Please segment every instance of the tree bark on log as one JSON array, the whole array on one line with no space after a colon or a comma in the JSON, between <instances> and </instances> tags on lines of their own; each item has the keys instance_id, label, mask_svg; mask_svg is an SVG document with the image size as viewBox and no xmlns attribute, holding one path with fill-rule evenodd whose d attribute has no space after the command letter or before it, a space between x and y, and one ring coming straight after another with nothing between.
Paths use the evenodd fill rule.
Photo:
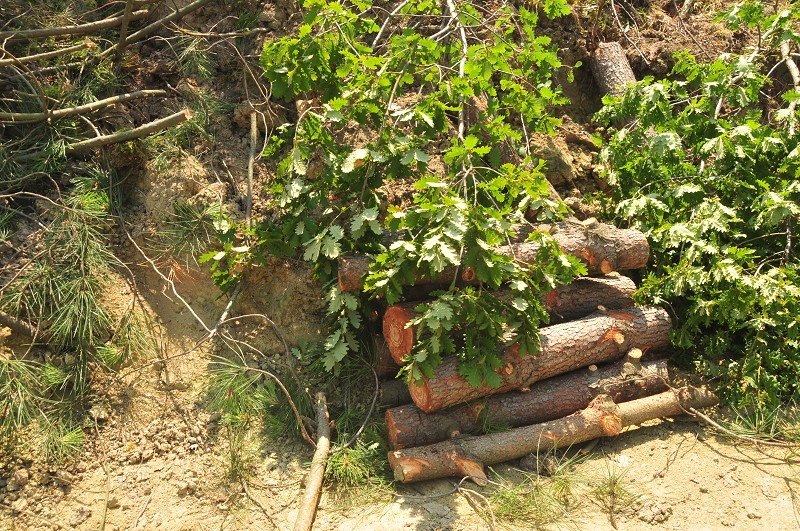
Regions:
<instances>
[{"instance_id":1,"label":"tree bark on log","mask_svg":"<svg viewBox=\"0 0 800 531\"><path fill-rule=\"evenodd\" d=\"M619 229L610 225L598 223L590 224L575 222L563 222L550 227L551 233L563 252L579 259L586 264L590 275L607 274L614 271L644 268L649 258L649 243L642 232L632 229ZM339 257L339 285L341 291L359 291L364 288L363 278L368 272L372 259L362 255ZM450 266L436 276L419 278L414 281L415 285L433 285L446 286L454 282L475 283L475 273L469 268ZM527 242L498 247L497 252L511 256L521 263L534 263L538 254L539 244Z\"/></svg>"},{"instance_id":2,"label":"tree bark on log","mask_svg":"<svg viewBox=\"0 0 800 531\"><path fill-rule=\"evenodd\" d=\"M384 380L381 382L379 402L380 406L386 408L391 408L406 405L411 403L411 396L409 390L409 386L403 380L393 379L391 380Z\"/></svg>"},{"instance_id":3,"label":"tree bark on log","mask_svg":"<svg viewBox=\"0 0 800 531\"><path fill-rule=\"evenodd\" d=\"M619 309L633 307L632 295L637 287L630 278L617 274L610 274L602 277L577 279L568 285L561 286L542 296L542 301L554 322L561 322L586 316L597 310L599 305L609 309ZM417 337L417 328L408 324L419 316L415 309L420 303L405 303L390 306L386 311L383 320L383 331L385 342L394 361L399 364L403 363L404 357L410 354ZM502 298L510 292L499 292L498 297Z\"/></svg>"},{"instance_id":4,"label":"tree bark on log","mask_svg":"<svg viewBox=\"0 0 800 531\"><path fill-rule=\"evenodd\" d=\"M527 387L536 382L583 367L616 359L631 349L637 348L643 351L668 345L671 328L671 319L665 310L655 306L598 312L585 318L540 329L540 351L534 356L520 355L516 344L506 348L503 355L503 368L499 371L502 381L500 386L495 388L484 385L477 387L472 386L458 373L459 361L457 357L446 358L433 372L433 376L411 384L409 389L414 402L422 411L429 413L478 398Z\"/></svg>"},{"instance_id":5,"label":"tree bark on log","mask_svg":"<svg viewBox=\"0 0 800 531\"><path fill-rule=\"evenodd\" d=\"M552 227L551 234L563 252L579 259L587 266L589 275L607 274L617 270L638 269L645 267L649 258L649 244L644 234L636 229L620 229L610 225L599 223L586 224L573 222L562 222ZM499 253L513 256L519 263L534 263L538 254L539 245L531 242L502 246L497 249Z\"/></svg>"},{"instance_id":6,"label":"tree bark on log","mask_svg":"<svg viewBox=\"0 0 800 531\"><path fill-rule=\"evenodd\" d=\"M400 367L394 360L386 342L383 336L375 334L373 342L376 356L375 368L378 375L382 377L387 376L395 376L400 369Z\"/></svg>"},{"instance_id":7,"label":"tree bark on log","mask_svg":"<svg viewBox=\"0 0 800 531\"><path fill-rule=\"evenodd\" d=\"M629 84L636 83L636 78L631 68L624 50L618 42L610 42L606 43L600 43L591 55L590 66L596 82L600 89L602 94L608 94L619 96L623 94Z\"/></svg>"},{"instance_id":8,"label":"tree bark on log","mask_svg":"<svg viewBox=\"0 0 800 531\"><path fill-rule=\"evenodd\" d=\"M391 451L387 454L396 480L405 483L452 476L469 477L478 484L485 485L487 480L483 467L522 457L527 454L577 444L600 437L619 435L624 427L632 426L653 419L680 415L690 408L699 409L716 405L719 401L709 390L685 387L617 405L608 395L599 395L584 409L572 415L552 421L481 436L465 436L427 446Z\"/></svg>"},{"instance_id":9,"label":"tree bark on log","mask_svg":"<svg viewBox=\"0 0 800 531\"><path fill-rule=\"evenodd\" d=\"M662 392L668 389L669 377L666 360L659 360L640 364L623 361L612 363L593 371L587 369L574 371L533 384L528 392L510 392L455 406L436 413L427 414L412 404L386 410L385 417L389 449L398 449L429 445L461 434L476 433L488 424L497 426L518 427L565 417L585 407L600 394L607 394L618 404Z\"/></svg>"},{"instance_id":10,"label":"tree bark on log","mask_svg":"<svg viewBox=\"0 0 800 531\"><path fill-rule=\"evenodd\" d=\"M329 417L325 395L321 392L316 395L317 437L316 448L308 475L306 477L306 486L304 495L301 501L294 527L294 531L311 531L315 517L330 448L330 432Z\"/></svg>"}]
</instances>

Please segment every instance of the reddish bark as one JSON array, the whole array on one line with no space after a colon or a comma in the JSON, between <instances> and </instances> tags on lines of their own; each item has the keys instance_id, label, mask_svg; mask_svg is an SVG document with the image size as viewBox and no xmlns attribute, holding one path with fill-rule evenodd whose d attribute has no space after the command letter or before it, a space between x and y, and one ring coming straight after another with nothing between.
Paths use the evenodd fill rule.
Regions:
<instances>
[{"instance_id":1,"label":"reddish bark","mask_svg":"<svg viewBox=\"0 0 800 531\"><path fill-rule=\"evenodd\" d=\"M634 229L619 229L610 225L598 223L589 224L570 222L563 222L551 228L551 234L563 252L579 259L586 265L590 275L607 274L613 271L644 268L649 258L649 244L643 233ZM512 256L520 263L534 263L539 252L539 244L530 242L498 247L498 252Z\"/></svg>"},{"instance_id":2,"label":"reddish bark","mask_svg":"<svg viewBox=\"0 0 800 531\"><path fill-rule=\"evenodd\" d=\"M385 415L389 448L396 449L428 445L460 434L477 433L486 425L517 427L564 417L586 407L599 394L607 394L617 403L625 402L662 392L667 389L669 377L666 360L638 364L624 361L612 363L594 371L578 370L533 384L528 392L509 392L455 406L436 413L426 414L412 404L387 410Z\"/></svg>"},{"instance_id":3,"label":"reddish bark","mask_svg":"<svg viewBox=\"0 0 800 531\"><path fill-rule=\"evenodd\" d=\"M560 223L549 228L551 235L565 253L578 258L586 264L590 275L605 274L615 271L641 268L646 265L649 257L649 244L643 233L633 229L618 229L612 226L598 223L588 224L571 221ZM368 272L371 261L369 257L357 255L339 258L339 283L341 291L357 291L363 289L363 278ZM459 283L476 283L475 272L469 268L450 266L440 273L430 277L421 277L414 280L413 285L423 285L446 286L451 284L454 280ZM528 242L502 246L497 249L499 253L514 257L519 263L534 263L539 252L539 244Z\"/></svg>"},{"instance_id":4,"label":"reddish bark","mask_svg":"<svg viewBox=\"0 0 800 531\"><path fill-rule=\"evenodd\" d=\"M503 368L498 373L502 379L501 385L495 388L487 386L473 387L458 372L459 360L455 357L445 359L440 366L435 369L432 377L411 385L410 390L413 401L421 410L428 413L477 398L523 388L536 382L586 366L616 359L632 348L638 348L643 351L667 345L671 328L671 321L666 311L656 306L599 312L585 318L540 329L540 352L534 356L520 355L516 344L504 350Z\"/></svg>"},{"instance_id":5,"label":"reddish bark","mask_svg":"<svg viewBox=\"0 0 800 531\"><path fill-rule=\"evenodd\" d=\"M481 436L464 436L431 445L388 452L388 456L396 481L409 482L453 476L461 477L468 476L478 484L486 484L487 480L482 467L518 458L530 453L568 446L605 436L617 436L624 427L636 425L649 420L680 415L690 408L698 409L712 406L718 403L717 398L708 390L686 387L616 405L608 395L599 395L583 410L561 419Z\"/></svg>"},{"instance_id":6,"label":"reddish bark","mask_svg":"<svg viewBox=\"0 0 800 531\"><path fill-rule=\"evenodd\" d=\"M599 305L609 309L619 309L633 306L632 296L636 288L631 278L616 274L610 274L602 277L577 279L571 284L559 287L542 296L542 301L555 322L560 322L583 317L597 310ZM396 363L401 364L403 359L411 352L417 333L416 327L408 325L420 315L414 310L419 303L405 303L391 306L385 312L383 322L383 333L390 353ZM510 292L498 292L499 297L511 297Z\"/></svg>"}]
</instances>

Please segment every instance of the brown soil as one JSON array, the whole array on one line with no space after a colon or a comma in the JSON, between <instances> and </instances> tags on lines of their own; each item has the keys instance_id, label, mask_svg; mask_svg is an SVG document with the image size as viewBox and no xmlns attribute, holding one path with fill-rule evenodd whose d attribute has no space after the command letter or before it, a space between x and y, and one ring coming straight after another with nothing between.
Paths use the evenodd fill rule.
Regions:
<instances>
[{"instance_id":1,"label":"brown soil","mask_svg":"<svg viewBox=\"0 0 800 531\"><path fill-rule=\"evenodd\" d=\"M255 471L245 493L242 482L230 479L227 440L217 417L203 408L203 391L208 381L208 366L220 346L212 342L193 348L205 330L134 248L125 244L119 255L133 270L144 305L155 318L154 332L160 340L161 358L136 362L114 378L94 382L100 399L86 431L88 443L78 458L60 466L45 465L32 453L18 457L0 456L0 529L211 530L287 529L292 527L311 450L293 438L253 438L249 443ZM598 443L576 469L575 504L552 527L583 529L611 529L610 517L590 494L612 473L636 499L613 518L618 529L800 529L796 461L792 452L730 443L689 418L655 421ZM210 128L216 140L204 143L167 172L159 172L151 165L133 182L131 233L144 247L178 201L221 200L235 216L242 217L249 130L239 111L215 119ZM481 496L453 492L452 482L442 479L344 501L325 491L314 528L343 530L469 530L489 527L491 517ZM574 103L567 109L558 136L533 138L534 153L548 161L548 177L582 217L595 212L579 202L583 196L606 188L595 168L597 149L592 142L591 116L601 105L586 66L576 70L576 81L565 90ZM324 334L322 288L311 281L308 268L296 261L279 261L248 275L234 315L266 314L292 347L313 342ZM670 9L652 5L631 38L641 52L624 39L612 21L601 28L605 38L622 41L637 76L667 74L674 50L685 49L712 57L727 49L733 37L709 22L709 15L700 12L681 22ZM193 84L237 106L246 100L237 56L221 47L215 54L216 74L208 83L179 79L165 44L153 40L141 48L132 88L174 87L176 93ZM300 22L297 10L284 2L244 2L229 6L217 2L188 17L181 24L199 31L234 31L237 9L259 10L263 26L271 30L250 43L255 54L265 38L286 33ZM216 322L227 302L202 270L185 263L158 263L208 328ZM233 319L228 332L264 353L250 360L267 369L281 364L285 354L282 340L261 316ZM569 66L589 58L583 35L593 19L585 13L578 20L548 29ZM518 481L532 458L496 467L489 479ZM123 278L113 278L108 296L121 309L132 295ZM121 116L150 119L161 113L149 103L121 110ZM257 166L255 189L264 189L274 171L273 163L265 160ZM399 185L383 191L392 202L408 202L412 191ZM25 340L2 328L1 348L25 348ZM274 123L293 119L296 109L271 106ZM268 197L256 197L254 211L265 217ZM495 487L464 486L487 497ZM531 528L530 522L520 521L518 528Z\"/></svg>"}]
</instances>

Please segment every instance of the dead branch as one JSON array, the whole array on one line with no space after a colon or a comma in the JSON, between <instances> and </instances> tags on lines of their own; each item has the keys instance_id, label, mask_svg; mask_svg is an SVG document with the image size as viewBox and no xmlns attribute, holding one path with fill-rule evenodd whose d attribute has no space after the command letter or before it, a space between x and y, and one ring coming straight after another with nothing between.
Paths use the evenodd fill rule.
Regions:
<instances>
[{"instance_id":1,"label":"dead branch","mask_svg":"<svg viewBox=\"0 0 800 531\"><path fill-rule=\"evenodd\" d=\"M328 411L324 393L320 392L316 395L317 402L316 406L317 418L317 446L306 481L306 489L298 511L297 519L294 526L294 531L311 531L315 516L323 481L330 445L330 431Z\"/></svg>"},{"instance_id":2,"label":"dead branch","mask_svg":"<svg viewBox=\"0 0 800 531\"><path fill-rule=\"evenodd\" d=\"M122 23L125 18L125 15L121 15L85 24L48 28L42 28L27 30L12 30L0 32L0 40L33 39L43 37L71 35L80 35L93 33L99 30L116 26ZM148 16L149 10L138 10L130 14L129 20L138 20Z\"/></svg>"},{"instance_id":3,"label":"dead branch","mask_svg":"<svg viewBox=\"0 0 800 531\"><path fill-rule=\"evenodd\" d=\"M37 329L29 323L23 320L14 317L0 310L0 325L6 326L13 331L20 334L33 338L37 337L38 333ZM41 339L45 342L49 341L50 338L48 334L43 334Z\"/></svg>"},{"instance_id":4,"label":"dead branch","mask_svg":"<svg viewBox=\"0 0 800 531\"><path fill-rule=\"evenodd\" d=\"M800 71L792 56L789 41L787 40L783 40L780 45L780 50L782 58L786 65L791 75L795 91L800 92ZM788 109L791 114L789 119L790 121L790 135L795 135L795 121L794 112L797 106L798 99L794 99L789 105Z\"/></svg>"},{"instance_id":5,"label":"dead branch","mask_svg":"<svg viewBox=\"0 0 800 531\"><path fill-rule=\"evenodd\" d=\"M154 22L132 34L125 40L125 45L130 45L139 41L147 37L170 22L177 20L209 3L212 0L195 0L195 1ZM116 52L120 43L117 43L104 51L101 55L103 57ZM131 19L134 18L132 13Z\"/></svg>"},{"instance_id":6,"label":"dead branch","mask_svg":"<svg viewBox=\"0 0 800 531\"><path fill-rule=\"evenodd\" d=\"M7 66L14 64L21 64L51 59L59 56L66 55L85 49L90 49L97 46L95 43L87 39L81 44L28 56L12 58L0 59L0 67Z\"/></svg>"},{"instance_id":7,"label":"dead branch","mask_svg":"<svg viewBox=\"0 0 800 531\"><path fill-rule=\"evenodd\" d=\"M0 121L13 122L17 123L26 122L36 122L64 118L82 114L88 112L92 112L112 104L121 103L134 99L142 97L161 96L166 96L167 92L159 89L160 90L142 90L123 94L107 98L86 104L72 107L54 110L48 113L16 113L0 112Z\"/></svg>"},{"instance_id":8,"label":"dead branch","mask_svg":"<svg viewBox=\"0 0 800 531\"><path fill-rule=\"evenodd\" d=\"M130 130L123 131L86 140L71 144L67 146L67 153L75 153L105 146L111 144L127 141L147 136L168 128L179 124L191 118L191 112L187 109L161 119L151 122Z\"/></svg>"}]
</instances>

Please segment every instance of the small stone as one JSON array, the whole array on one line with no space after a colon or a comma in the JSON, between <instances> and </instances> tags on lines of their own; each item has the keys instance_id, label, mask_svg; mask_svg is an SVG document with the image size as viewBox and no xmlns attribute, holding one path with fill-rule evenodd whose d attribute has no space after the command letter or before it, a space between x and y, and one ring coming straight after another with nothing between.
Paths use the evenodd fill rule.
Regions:
<instances>
[{"instance_id":1,"label":"small stone","mask_svg":"<svg viewBox=\"0 0 800 531\"><path fill-rule=\"evenodd\" d=\"M190 488L188 483L184 481L180 481L177 485L178 489L177 494L182 497L187 495L190 491Z\"/></svg>"},{"instance_id":2,"label":"small stone","mask_svg":"<svg viewBox=\"0 0 800 531\"><path fill-rule=\"evenodd\" d=\"M27 469L23 468L17 470L13 473L12 478L20 487L24 487L28 482L30 477Z\"/></svg>"},{"instance_id":3,"label":"small stone","mask_svg":"<svg viewBox=\"0 0 800 531\"><path fill-rule=\"evenodd\" d=\"M69 521L69 525L73 527L77 527L84 522L91 516L92 512L88 507L83 506L79 506L75 513L72 516Z\"/></svg>"},{"instance_id":4,"label":"small stone","mask_svg":"<svg viewBox=\"0 0 800 531\"><path fill-rule=\"evenodd\" d=\"M747 517L752 520L757 520L762 518L762 516L759 512L755 511L752 511L747 513Z\"/></svg>"},{"instance_id":5,"label":"small stone","mask_svg":"<svg viewBox=\"0 0 800 531\"><path fill-rule=\"evenodd\" d=\"M88 413L91 418L97 422L103 422L107 421L109 417L109 413L107 409L103 405L99 404L94 404L90 409Z\"/></svg>"},{"instance_id":6,"label":"small stone","mask_svg":"<svg viewBox=\"0 0 800 531\"><path fill-rule=\"evenodd\" d=\"M152 448L149 448L142 451L141 458L142 461L146 461L150 460L153 456L154 452Z\"/></svg>"},{"instance_id":7,"label":"small stone","mask_svg":"<svg viewBox=\"0 0 800 531\"><path fill-rule=\"evenodd\" d=\"M699 489L701 493L708 493L709 491L710 490L706 487L700 487L700 489Z\"/></svg>"},{"instance_id":8,"label":"small stone","mask_svg":"<svg viewBox=\"0 0 800 531\"><path fill-rule=\"evenodd\" d=\"M25 510L28 504L27 499L23 498L19 498L11 503L11 507L13 511L17 512L21 512Z\"/></svg>"},{"instance_id":9,"label":"small stone","mask_svg":"<svg viewBox=\"0 0 800 531\"><path fill-rule=\"evenodd\" d=\"M116 496L109 498L107 505L108 509L114 509L119 508L121 504Z\"/></svg>"}]
</instances>

